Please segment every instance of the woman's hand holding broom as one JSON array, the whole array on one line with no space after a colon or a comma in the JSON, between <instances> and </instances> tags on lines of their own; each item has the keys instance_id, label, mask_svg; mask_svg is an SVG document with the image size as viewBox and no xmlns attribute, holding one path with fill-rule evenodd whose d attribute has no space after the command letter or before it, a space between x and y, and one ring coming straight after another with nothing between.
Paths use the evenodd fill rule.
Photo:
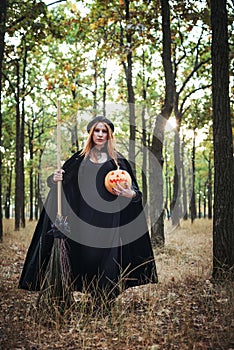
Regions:
<instances>
[{"instance_id":1,"label":"woman's hand holding broom","mask_svg":"<svg viewBox=\"0 0 234 350\"><path fill-rule=\"evenodd\" d=\"M57 169L54 173L53 177L53 181L57 183L58 181L62 181L63 180L63 176L64 170L62 169Z\"/></svg>"}]
</instances>

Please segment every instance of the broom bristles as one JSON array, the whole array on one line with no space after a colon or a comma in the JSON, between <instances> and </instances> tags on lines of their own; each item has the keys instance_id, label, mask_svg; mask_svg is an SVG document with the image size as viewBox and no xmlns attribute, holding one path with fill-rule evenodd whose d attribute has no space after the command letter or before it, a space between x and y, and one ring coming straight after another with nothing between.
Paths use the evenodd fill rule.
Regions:
<instances>
[{"instance_id":1,"label":"broom bristles","mask_svg":"<svg viewBox=\"0 0 234 350\"><path fill-rule=\"evenodd\" d=\"M51 317L59 312L61 314L65 314L66 310L70 308L74 302L73 292L72 288L71 277L71 269L69 257L66 244L65 239L61 238L55 238L46 272L41 286L41 290L38 298L37 305L41 311L49 312ZM53 310L56 308L58 310Z\"/></svg>"}]
</instances>

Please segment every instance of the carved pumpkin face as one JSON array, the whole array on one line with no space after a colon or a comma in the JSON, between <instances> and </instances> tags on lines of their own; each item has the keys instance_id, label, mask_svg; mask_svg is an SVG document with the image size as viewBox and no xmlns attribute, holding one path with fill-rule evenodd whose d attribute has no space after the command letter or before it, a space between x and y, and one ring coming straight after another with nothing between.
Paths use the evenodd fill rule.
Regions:
<instances>
[{"instance_id":1,"label":"carved pumpkin face","mask_svg":"<svg viewBox=\"0 0 234 350\"><path fill-rule=\"evenodd\" d=\"M105 180L105 186L108 191L113 194L115 194L115 191L114 193L113 188L118 189L118 185L120 185L123 187L125 187L127 183L131 188L132 182L132 181L131 177L127 171L119 169L111 171L106 175Z\"/></svg>"}]
</instances>

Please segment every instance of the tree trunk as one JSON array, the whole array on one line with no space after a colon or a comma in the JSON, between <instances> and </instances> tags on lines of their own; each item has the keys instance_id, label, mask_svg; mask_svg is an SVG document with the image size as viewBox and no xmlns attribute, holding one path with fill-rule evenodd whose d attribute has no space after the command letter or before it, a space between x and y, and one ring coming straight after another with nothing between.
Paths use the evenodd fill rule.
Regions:
<instances>
[{"instance_id":1,"label":"tree trunk","mask_svg":"<svg viewBox=\"0 0 234 350\"><path fill-rule=\"evenodd\" d=\"M97 100L97 95L98 81L97 83L98 75L97 60L97 56L95 56L95 59L93 63L94 65L94 72L93 76L94 80L94 84L95 88L94 86L93 97L93 105L95 116L97 112L98 103Z\"/></svg>"},{"instance_id":2,"label":"tree trunk","mask_svg":"<svg viewBox=\"0 0 234 350\"><path fill-rule=\"evenodd\" d=\"M208 219L212 219L212 173L211 160L209 157L208 166L208 180L207 189L208 205Z\"/></svg>"},{"instance_id":3,"label":"tree trunk","mask_svg":"<svg viewBox=\"0 0 234 350\"><path fill-rule=\"evenodd\" d=\"M195 148L196 134L194 130L193 146L192 151L192 192L191 197L190 208L191 222L193 223L195 219L197 216L196 203L195 186L195 174L196 170L195 163Z\"/></svg>"},{"instance_id":4,"label":"tree trunk","mask_svg":"<svg viewBox=\"0 0 234 350\"><path fill-rule=\"evenodd\" d=\"M72 153L74 153L78 151L79 149L78 131L78 127L77 118L75 118L74 123L71 128L70 130L71 132L71 145L72 145L71 149Z\"/></svg>"},{"instance_id":5,"label":"tree trunk","mask_svg":"<svg viewBox=\"0 0 234 350\"><path fill-rule=\"evenodd\" d=\"M22 77L22 87L21 89L20 72L20 60L16 59L15 63L16 67L16 92L15 96L16 98L16 151L15 188L15 230L19 230L21 227L25 227L25 197L24 164L24 133L25 115L25 111L24 104L25 106L26 84L26 75L27 55L27 51L26 44L22 43L24 44L23 68ZM20 114L20 95L22 95L22 109Z\"/></svg>"},{"instance_id":6,"label":"tree trunk","mask_svg":"<svg viewBox=\"0 0 234 350\"><path fill-rule=\"evenodd\" d=\"M39 155L38 164L38 168L39 170L37 176L37 180L35 184L35 195L36 201L35 208L36 206L35 212L36 212L35 216L38 216L42 210L43 208L43 202L40 190L40 186L41 180L40 178L41 174L41 168L43 152L43 149L41 149Z\"/></svg>"},{"instance_id":7,"label":"tree trunk","mask_svg":"<svg viewBox=\"0 0 234 350\"><path fill-rule=\"evenodd\" d=\"M147 140L146 123L146 119L145 119L147 108L147 89L148 85L145 78L145 51L143 51L142 58L142 96L144 103L141 114L142 116L142 168L141 174L142 182L142 198L143 206L145 207L147 203L148 196L147 181Z\"/></svg>"},{"instance_id":8,"label":"tree trunk","mask_svg":"<svg viewBox=\"0 0 234 350\"><path fill-rule=\"evenodd\" d=\"M142 197L143 205L145 208L145 206L147 202L147 175L146 177L147 171L147 150L146 152L147 146L147 142L146 127L145 114L146 110L146 106L144 106L142 112L142 148L143 146L142 155L142 159L143 157L142 164L142 170L141 174L142 180Z\"/></svg>"},{"instance_id":9,"label":"tree trunk","mask_svg":"<svg viewBox=\"0 0 234 350\"><path fill-rule=\"evenodd\" d=\"M211 15L212 37L212 88L213 110L213 132L214 154L214 208L213 231L213 280L225 280L229 278L234 281L234 193L233 170L233 150L231 120L230 110L229 89L229 58L228 35L228 16L227 18L226 0L211 0Z\"/></svg>"},{"instance_id":10,"label":"tree trunk","mask_svg":"<svg viewBox=\"0 0 234 350\"><path fill-rule=\"evenodd\" d=\"M20 98L20 81L19 62L20 61L16 60L16 77L17 81L16 86L16 152L15 173L15 229L16 231L20 229L21 217L21 197L20 199L21 191L21 165L22 165L21 160L21 124L19 100Z\"/></svg>"},{"instance_id":11,"label":"tree trunk","mask_svg":"<svg viewBox=\"0 0 234 350\"><path fill-rule=\"evenodd\" d=\"M130 139L129 140L129 155L128 157L132 167L134 175L136 173L135 162L135 146L136 134L135 111L135 97L132 79L132 71L133 67L132 56L132 38L131 29L127 29L126 37L127 45L127 63L122 62L124 68L126 79L128 96L129 116ZM125 18L127 25L130 20L130 0L125 0Z\"/></svg>"},{"instance_id":12,"label":"tree trunk","mask_svg":"<svg viewBox=\"0 0 234 350\"><path fill-rule=\"evenodd\" d=\"M4 208L5 214L5 218L8 219L10 218L10 214L11 200L11 194L12 178L12 174L13 172L11 167L8 167L7 170L7 182L5 198Z\"/></svg>"},{"instance_id":13,"label":"tree trunk","mask_svg":"<svg viewBox=\"0 0 234 350\"><path fill-rule=\"evenodd\" d=\"M28 138L29 156L30 162L29 181L29 197L30 197L29 201L30 205L29 212L30 212L29 216L29 220L32 221L33 219L33 211L34 206L33 202L34 194L34 175L33 166L34 154L33 149L34 131L34 117L31 124L29 121L28 126Z\"/></svg>"},{"instance_id":14,"label":"tree trunk","mask_svg":"<svg viewBox=\"0 0 234 350\"><path fill-rule=\"evenodd\" d=\"M202 216L201 207L202 202L200 201L202 201L201 194L201 180L199 180L198 187L198 216L200 220Z\"/></svg>"},{"instance_id":15,"label":"tree trunk","mask_svg":"<svg viewBox=\"0 0 234 350\"><path fill-rule=\"evenodd\" d=\"M173 189L173 196L171 205L171 209L172 225L176 227L180 225L180 207L181 185L181 170L180 149L180 134L179 136L181 118L176 117L177 122L177 126L175 131L174 140L174 168Z\"/></svg>"},{"instance_id":16,"label":"tree trunk","mask_svg":"<svg viewBox=\"0 0 234 350\"><path fill-rule=\"evenodd\" d=\"M168 153L167 147L167 143L165 143L164 150L165 169L165 198L164 209L166 210L166 214L168 221L170 218L170 212L169 207L171 202L169 200L169 195L170 185L169 181L168 166L168 156L167 151Z\"/></svg>"},{"instance_id":17,"label":"tree trunk","mask_svg":"<svg viewBox=\"0 0 234 350\"><path fill-rule=\"evenodd\" d=\"M103 106L102 108L103 112L103 116L106 117L106 104L107 92L107 88L106 73L106 68L101 69L103 70L103 86L102 101Z\"/></svg>"},{"instance_id":18,"label":"tree trunk","mask_svg":"<svg viewBox=\"0 0 234 350\"><path fill-rule=\"evenodd\" d=\"M162 56L163 60L163 65L165 77L165 94L164 103L160 115L157 117L153 134L151 148L149 165L150 163L150 170L149 174L150 184L150 210L151 232L151 237L153 245L159 246L164 244L165 239L164 234L164 219L163 186L163 178L162 174L163 162L163 150L164 132L166 123L172 113L175 87L173 69L172 70L171 48L171 39L170 16L170 9L168 0L161 0L162 29L163 37L163 52Z\"/></svg>"},{"instance_id":19,"label":"tree trunk","mask_svg":"<svg viewBox=\"0 0 234 350\"><path fill-rule=\"evenodd\" d=\"M182 184L183 202L183 219L186 220L188 219L188 211L187 194L187 187L185 174L184 157L184 146L185 148L184 142L184 138L182 142L181 157L181 162L182 180Z\"/></svg>"},{"instance_id":20,"label":"tree trunk","mask_svg":"<svg viewBox=\"0 0 234 350\"><path fill-rule=\"evenodd\" d=\"M206 215L207 201L207 182L205 182L203 190L203 215L205 219L207 215L207 213Z\"/></svg>"},{"instance_id":21,"label":"tree trunk","mask_svg":"<svg viewBox=\"0 0 234 350\"><path fill-rule=\"evenodd\" d=\"M7 0L1 0L0 5L0 148L1 150L2 144L2 98L1 100L2 92L2 66L4 54L5 40L6 22L7 4ZM2 241L3 235L2 213L2 152L0 151L0 241Z\"/></svg>"},{"instance_id":22,"label":"tree trunk","mask_svg":"<svg viewBox=\"0 0 234 350\"><path fill-rule=\"evenodd\" d=\"M26 85L26 74L27 58L28 52L26 44L26 42L24 39L24 53L23 60L22 85L22 92L21 90L22 97L22 102L21 123L21 127L20 134L21 142L20 140L21 150L20 149L21 172L20 176L21 182L20 190L21 192L20 196L21 202L21 227L25 227L25 185L24 164L24 157L25 135L25 107Z\"/></svg>"}]
</instances>

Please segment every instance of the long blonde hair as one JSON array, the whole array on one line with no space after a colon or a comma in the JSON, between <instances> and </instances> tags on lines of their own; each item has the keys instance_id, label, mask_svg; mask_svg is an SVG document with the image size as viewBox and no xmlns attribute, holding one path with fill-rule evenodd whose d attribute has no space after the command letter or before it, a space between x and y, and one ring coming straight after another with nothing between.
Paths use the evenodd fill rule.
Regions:
<instances>
[{"instance_id":1,"label":"long blonde hair","mask_svg":"<svg viewBox=\"0 0 234 350\"><path fill-rule=\"evenodd\" d=\"M86 159L89 155L93 154L96 159L95 152L95 145L93 141L93 134L97 124L101 122L106 127L107 131L107 143L106 150L110 158L112 158L115 162L117 165L117 153L115 147L115 139L112 130L108 124L104 122L100 121L97 121L91 128L89 132L89 135L87 139L86 143L82 151L81 150L81 155L84 155Z\"/></svg>"}]
</instances>

